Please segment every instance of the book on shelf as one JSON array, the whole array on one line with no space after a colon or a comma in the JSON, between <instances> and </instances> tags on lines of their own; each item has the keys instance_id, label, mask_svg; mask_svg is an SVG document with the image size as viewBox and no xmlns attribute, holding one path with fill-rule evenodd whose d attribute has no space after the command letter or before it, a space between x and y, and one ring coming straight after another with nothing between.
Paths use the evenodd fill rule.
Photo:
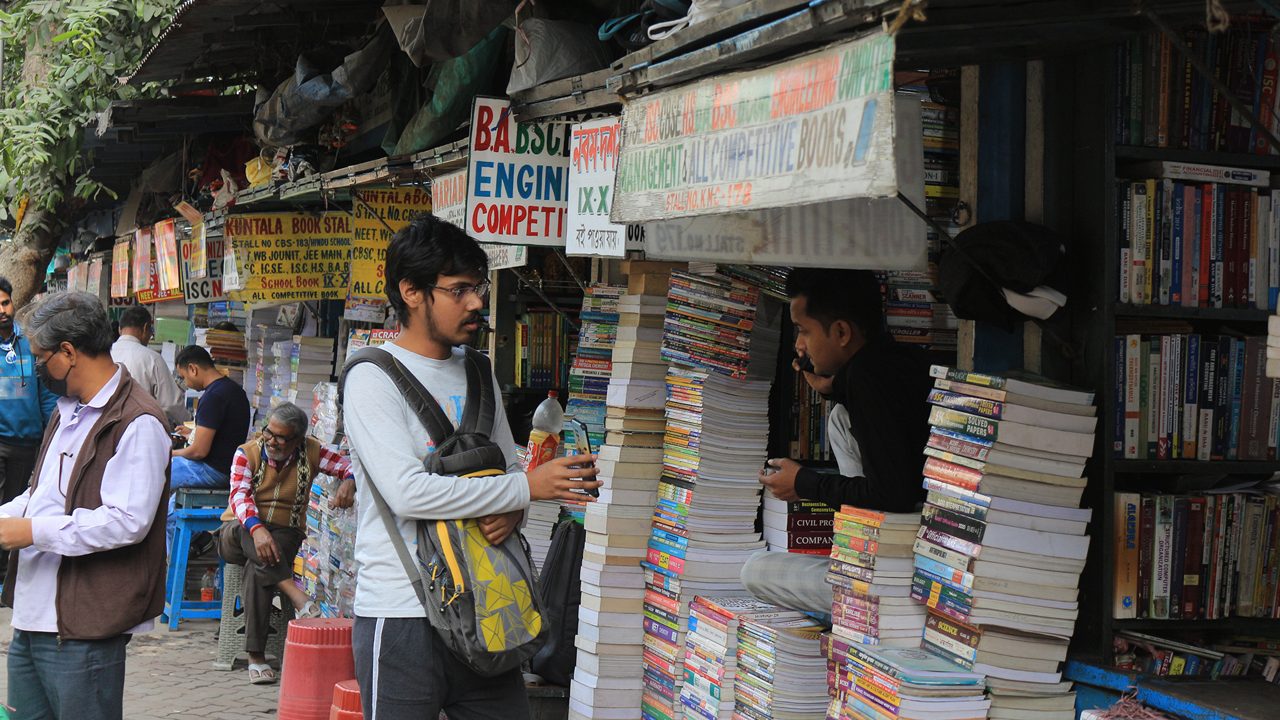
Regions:
<instances>
[{"instance_id":1,"label":"book on shelf","mask_svg":"<svg viewBox=\"0 0 1280 720\"><path fill-rule=\"evenodd\" d=\"M763 535L769 550L774 551L828 555L832 544L832 530L834 510L820 502L810 501L787 502L779 500L770 493L764 493L762 516Z\"/></svg>"},{"instance_id":2,"label":"book on shelf","mask_svg":"<svg viewBox=\"0 0 1280 720\"><path fill-rule=\"evenodd\" d=\"M1280 382L1265 376L1266 336L1243 337L1189 333L1146 335L1134 333L1115 338L1116 368L1120 371L1114 399L1116 406L1116 433L1112 440L1113 456L1128 459L1173 460L1245 460L1262 461L1275 459L1280 429Z\"/></svg>"}]
</instances>

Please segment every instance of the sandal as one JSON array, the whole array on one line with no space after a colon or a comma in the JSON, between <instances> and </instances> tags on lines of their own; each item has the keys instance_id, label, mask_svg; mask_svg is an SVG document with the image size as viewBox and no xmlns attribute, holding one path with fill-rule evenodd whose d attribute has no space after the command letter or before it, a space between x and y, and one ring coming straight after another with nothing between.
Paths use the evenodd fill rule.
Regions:
<instances>
[{"instance_id":1,"label":"sandal","mask_svg":"<svg viewBox=\"0 0 1280 720\"><path fill-rule=\"evenodd\" d=\"M267 664L251 664L249 666L249 675L251 684L256 685L265 685L277 683L278 678L274 670Z\"/></svg>"}]
</instances>

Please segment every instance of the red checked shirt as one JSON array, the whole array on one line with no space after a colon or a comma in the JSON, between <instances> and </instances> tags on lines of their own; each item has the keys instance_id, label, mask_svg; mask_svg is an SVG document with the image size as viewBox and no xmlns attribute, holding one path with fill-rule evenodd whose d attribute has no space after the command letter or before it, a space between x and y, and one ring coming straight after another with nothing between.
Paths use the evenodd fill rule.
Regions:
<instances>
[{"instance_id":1,"label":"red checked shirt","mask_svg":"<svg viewBox=\"0 0 1280 720\"><path fill-rule=\"evenodd\" d=\"M252 482L253 478L249 468L247 456L242 449L237 449L233 459L230 476L230 491L229 503L237 519L246 529L252 531L255 526L261 524L253 493ZM320 446L318 473L340 478L355 480L349 459L330 447ZM290 461L296 461L298 454L306 449L304 443ZM266 461L272 468L281 466L268 457Z\"/></svg>"}]
</instances>

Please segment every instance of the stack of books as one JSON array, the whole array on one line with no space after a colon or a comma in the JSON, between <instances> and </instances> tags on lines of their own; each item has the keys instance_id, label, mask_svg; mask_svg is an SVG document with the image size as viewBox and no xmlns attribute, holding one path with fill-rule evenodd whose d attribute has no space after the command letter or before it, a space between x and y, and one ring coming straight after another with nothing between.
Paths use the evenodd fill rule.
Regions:
<instances>
[{"instance_id":1,"label":"stack of books","mask_svg":"<svg viewBox=\"0 0 1280 720\"><path fill-rule=\"evenodd\" d=\"M253 379L245 388L257 422L265 419L271 408L286 399L292 378L291 360L293 343L290 329L282 326L262 324L253 327L253 336L249 348L249 367L245 379Z\"/></svg>"},{"instance_id":2,"label":"stack of books","mask_svg":"<svg viewBox=\"0 0 1280 720\"><path fill-rule=\"evenodd\" d=\"M883 513L845 505L835 514L834 533L827 582L833 586L832 633L851 643L907 647L918 647L926 616L924 608L911 600L913 575L912 544L920 527L920 516L916 513Z\"/></svg>"},{"instance_id":3,"label":"stack of books","mask_svg":"<svg viewBox=\"0 0 1280 720\"><path fill-rule=\"evenodd\" d=\"M584 297L580 316L580 329L577 348L569 373L569 393L566 414L587 424L590 448L594 451L604 443L607 390L612 369L612 356L617 337L618 309L619 298L626 288L599 284L590 287Z\"/></svg>"},{"instance_id":4,"label":"stack of books","mask_svg":"<svg viewBox=\"0 0 1280 720\"><path fill-rule=\"evenodd\" d=\"M308 434L324 444L337 444L342 440L338 436L338 423L340 415L340 410L338 404L338 388L337 383L332 382L318 383L314 390Z\"/></svg>"},{"instance_id":5,"label":"stack of books","mask_svg":"<svg viewBox=\"0 0 1280 720\"><path fill-rule=\"evenodd\" d=\"M824 668L825 660L820 645L821 624L798 613L787 613L769 617L747 617L742 620L739 627L737 673L735 685L735 717L751 720L771 720L775 718L820 718L827 705L825 693Z\"/></svg>"},{"instance_id":6,"label":"stack of books","mask_svg":"<svg viewBox=\"0 0 1280 720\"><path fill-rule=\"evenodd\" d=\"M666 429L662 474L645 564L647 587L656 597L665 598L677 611L671 616L648 614L645 619L646 641L656 660L646 661L643 717L679 719L684 713L680 700L683 675L672 675L662 660L677 661L683 652L689 604L695 595L744 595L738 574L748 558L765 545L753 526L760 505L758 475L767 454L769 379L773 374L779 338L780 305L761 298L758 289L722 276L701 277L677 272L672 274L672 289L667 301L662 356L676 364L667 371Z\"/></svg>"},{"instance_id":7,"label":"stack of books","mask_svg":"<svg viewBox=\"0 0 1280 720\"><path fill-rule=\"evenodd\" d=\"M301 407L309 407L312 402L316 386L321 383L327 383L332 379L334 367L335 340L330 338L294 336L291 352L291 378L288 396L290 400Z\"/></svg>"},{"instance_id":8,"label":"stack of books","mask_svg":"<svg viewBox=\"0 0 1280 720\"><path fill-rule=\"evenodd\" d=\"M1078 613L1078 586L1089 544L1086 530L1091 511L1077 508L1086 481L1080 476L1093 448L1095 419L1092 393L1051 385L1048 381L998 377L934 366L935 388L930 395L932 432L926 448L925 485L928 492L915 549L914 595L930 609L922 646L963 667L975 670L1000 683L994 687L991 718L1020 718L1034 709L1041 718L1070 718L1070 692L1059 672Z\"/></svg>"},{"instance_id":9,"label":"stack of books","mask_svg":"<svg viewBox=\"0 0 1280 720\"><path fill-rule=\"evenodd\" d=\"M641 562L645 558L662 464L665 388L661 378L667 366L660 356L661 328L668 280L673 264L650 262L627 262L624 269L628 274L628 286L617 302L618 325L610 362L614 371L606 390L606 420L614 421L606 433L597 464L603 484L597 502L588 504L584 512L586 536L582 569L576 669L571 691L569 717L578 720L589 718L633 719L641 702L645 640L641 623L646 588ZM656 376L657 380L632 379Z\"/></svg>"},{"instance_id":10,"label":"stack of books","mask_svg":"<svg viewBox=\"0 0 1280 720\"><path fill-rule=\"evenodd\" d=\"M683 673L684 681L679 697L688 715L713 720L728 720L734 717L740 626L746 619L755 616L799 615L751 598L696 596L690 605L688 621L689 630L685 641L682 662L671 669ZM674 603L670 603L670 610L657 609L653 612L666 612L674 618Z\"/></svg>"},{"instance_id":11,"label":"stack of books","mask_svg":"<svg viewBox=\"0 0 1280 720\"><path fill-rule=\"evenodd\" d=\"M1267 378L1280 378L1280 315L1274 315L1268 318L1268 333L1266 337L1266 359L1264 371Z\"/></svg>"},{"instance_id":12,"label":"stack of books","mask_svg":"<svg viewBox=\"0 0 1280 720\"><path fill-rule=\"evenodd\" d=\"M779 500L770 493L764 493L762 520L764 538L770 551L820 555L829 555L832 547L834 510L821 502L813 501L798 501L790 502Z\"/></svg>"},{"instance_id":13,"label":"stack of books","mask_svg":"<svg viewBox=\"0 0 1280 720\"><path fill-rule=\"evenodd\" d=\"M984 695L984 676L979 672L960 671L945 660L922 649L910 648L885 648L859 645L853 647L839 674L839 686L845 697L842 714L836 717L858 720L881 720L885 718L898 718L914 720L968 720L987 717L991 702Z\"/></svg>"}]
</instances>

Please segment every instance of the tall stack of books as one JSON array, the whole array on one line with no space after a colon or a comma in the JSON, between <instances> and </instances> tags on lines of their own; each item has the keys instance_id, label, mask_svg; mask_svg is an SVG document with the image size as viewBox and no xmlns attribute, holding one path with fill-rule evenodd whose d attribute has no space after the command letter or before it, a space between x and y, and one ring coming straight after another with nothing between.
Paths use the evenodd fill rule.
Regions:
<instances>
[{"instance_id":1,"label":"tall stack of books","mask_svg":"<svg viewBox=\"0 0 1280 720\"><path fill-rule=\"evenodd\" d=\"M640 620L644 607L645 581L640 563L645 557L662 464L665 388L661 379L667 366L660 356L661 327L668 280L673 264L650 262L625 262L629 285L617 303L618 325L610 362L614 371L606 390L606 420L613 421L597 454L602 484L598 501L587 506L583 517L587 532L582 569L576 669L571 691L569 717L578 720L589 718L633 719L641 702L643 665L642 656L647 652Z\"/></svg>"},{"instance_id":2,"label":"tall stack of books","mask_svg":"<svg viewBox=\"0 0 1280 720\"><path fill-rule=\"evenodd\" d=\"M316 386L321 383L327 383L332 379L334 367L335 340L331 338L294 336L291 351L291 374L290 387L288 395L290 400L302 407L309 407L312 403Z\"/></svg>"},{"instance_id":3,"label":"tall stack of books","mask_svg":"<svg viewBox=\"0 0 1280 720\"><path fill-rule=\"evenodd\" d=\"M795 616L799 614L750 598L696 596L690 605L688 620L689 631L685 639L681 670L684 679L679 698L690 717L703 717L709 720L730 719L734 716L740 625L748 618L758 616L765 617L782 615ZM667 608L653 611L666 612L675 621L675 602L670 602Z\"/></svg>"},{"instance_id":4,"label":"tall stack of books","mask_svg":"<svg viewBox=\"0 0 1280 720\"><path fill-rule=\"evenodd\" d=\"M988 711L993 703L984 696L984 676L979 672L960 671L946 661L922 649L854 646L839 675L839 685L846 698L841 717L856 720L881 720L886 717L916 720L968 720L988 717Z\"/></svg>"},{"instance_id":5,"label":"tall stack of books","mask_svg":"<svg viewBox=\"0 0 1280 720\"><path fill-rule=\"evenodd\" d=\"M760 502L758 476L767 448L769 379L773 374L779 340L780 305L761 299L758 288L721 276L698 276L673 271L666 310L662 357L675 364L667 372L666 430L662 474L645 564L647 587L657 598L665 598L677 611L667 616L649 612L645 619L646 640L655 658L646 660L643 718L674 719L684 716L679 696L684 676L668 671L682 656L690 601L697 595L743 595L739 569L754 552L765 547L760 535L752 530Z\"/></svg>"},{"instance_id":6,"label":"tall stack of books","mask_svg":"<svg viewBox=\"0 0 1280 720\"><path fill-rule=\"evenodd\" d=\"M825 659L820 648L820 635L824 625L798 613L787 613L769 617L747 617L742 620L739 627L737 671L735 686L735 717L751 720L771 720L775 718L819 718L826 707L824 672Z\"/></svg>"},{"instance_id":7,"label":"tall stack of books","mask_svg":"<svg viewBox=\"0 0 1280 720\"><path fill-rule=\"evenodd\" d=\"M821 502L813 501L798 501L790 502L779 500L770 493L764 493L762 520L764 538L770 551L820 555L829 555L832 547L834 510Z\"/></svg>"},{"instance_id":8,"label":"tall stack of books","mask_svg":"<svg viewBox=\"0 0 1280 720\"><path fill-rule=\"evenodd\" d=\"M928 492L915 552L915 595L930 608L922 646L961 666L980 672L993 680L991 718L1019 718L1031 711L1044 718L1070 718L1070 689L1059 673L1078 614L1078 586L1089 544L1086 529L1091 511L1077 508L1086 481L1080 476L1093 449L1095 421L1092 393L1052 385L1047 381L997 377L934 366L935 388L930 395L932 432L926 448L925 485Z\"/></svg>"},{"instance_id":9,"label":"tall stack of books","mask_svg":"<svg viewBox=\"0 0 1280 720\"><path fill-rule=\"evenodd\" d=\"M580 316L580 329L576 353L569 371L569 392L566 413L587 424L590 446L594 451L604 443L607 390L612 369L612 356L617 338L618 308L619 297L626 289L621 287L598 284L590 287L584 297Z\"/></svg>"},{"instance_id":10,"label":"tall stack of books","mask_svg":"<svg viewBox=\"0 0 1280 720\"><path fill-rule=\"evenodd\" d=\"M913 572L912 543L920 527L920 516L916 513L884 513L845 505L835 515L834 533L827 582L833 586L832 632L848 642L917 648L925 620L924 609L911 601Z\"/></svg>"},{"instance_id":11,"label":"tall stack of books","mask_svg":"<svg viewBox=\"0 0 1280 720\"><path fill-rule=\"evenodd\" d=\"M275 325L260 324L254 327L253 337L249 347L249 366L246 379L252 378L250 385L244 386L256 419L265 419L271 408L286 399L292 376L291 362L292 348L292 335L289 328Z\"/></svg>"}]
</instances>

